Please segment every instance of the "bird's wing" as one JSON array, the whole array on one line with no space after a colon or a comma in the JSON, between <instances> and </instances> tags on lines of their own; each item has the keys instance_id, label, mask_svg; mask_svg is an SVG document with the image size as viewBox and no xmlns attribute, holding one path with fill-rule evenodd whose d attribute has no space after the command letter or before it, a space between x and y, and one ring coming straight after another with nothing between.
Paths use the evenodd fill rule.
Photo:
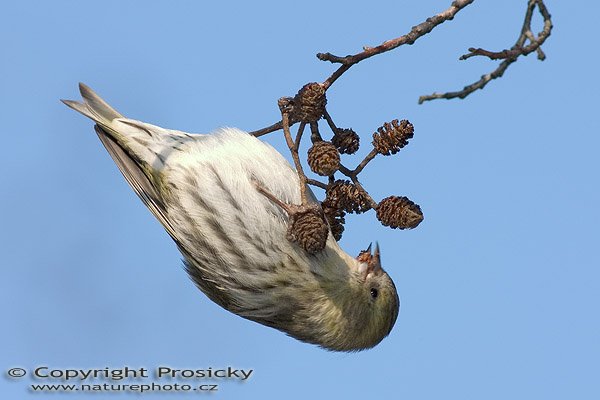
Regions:
<instances>
[{"instance_id":1,"label":"bird's wing","mask_svg":"<svg viewBox=\"0 0 600 400\"><path fill-rule=\"evenodd\" d=\"M179 145L182 145L200 135L192 135L176 131L168 130L149 124L125 118L109 105L85 84L79 83L80 91L84 101L80 102L69 100L62 100L64 104L86 116L96 122L95 130L106 149L131 187L171 236L175 239L175 231L169 220L160 192L157 188L156 178L170 152Z\"/></svg>"},{"instance_id":2,"label":"bird's wing","mask_svg":"<svg viewBox=\"0 0 600 400\"><path fill-rule=\"evenodd\" d=\"M153 184L137 163L128 154L102 127L96 124L95 129L102 143L129 184L141 200L164 227L171 237L175 238L175 231L168 218L162 202L162 199Z\"/></svg>"}]
</instances>

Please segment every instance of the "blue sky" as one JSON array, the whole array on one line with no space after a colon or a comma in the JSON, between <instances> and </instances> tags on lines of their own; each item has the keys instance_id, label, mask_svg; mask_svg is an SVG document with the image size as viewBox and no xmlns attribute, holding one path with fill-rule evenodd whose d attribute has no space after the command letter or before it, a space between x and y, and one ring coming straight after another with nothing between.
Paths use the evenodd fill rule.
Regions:
<instances>
[{"instance_id":1,"label":"blue sky","mask_svg":"<svg viewBox=\"0 0 600 400\"><path fill-rule=\"evenodd\" d=\"M294 94L305 82L325 80L334 67L313 57L320 50L343 55L409 31L410 27L447 7L451 1L328 3L307 0L296 4L277 2L118 2L25 1L5 3L0 18L0 100L3 140L2 208L0 301L3 305L0 363L3 372L13 367L102 368L169 366L194 369L232 367L255 369L247 382L221 381L216 398L359 398L383 396L405 399L590 399L599 397L600 322L598 318L600 219L598 89L595 16L600 12L600 5L590 1L584 10L567 2L547 1L556 28L544 48L548 60L540 62L532 55L514 64L502 78L466 99L416 105L418 95L461 88L494 68L495 63L484 59L457 60L469 46L502 49L514 43L520 28L526 1L477 2L415 44L361 63L340 79L329 92L329 109L339 125L356 129L365 144L378 125L395 118L408 118L415 126L415 139L395 157L376 159L362 174L365 185L377 200L392 194L408 196L421 205L426 218L418 229L402 233L380 226L372 213L350 217L342 245L351 255L377 239L382 249L384 265L397 284L403 306L392 334L374 349L356 354L330 353L224 311L201 294L186 277L176 247L125 182L95 136L91 122L61 105L58 98L78 98L77 81L86 82L126 116L175 129L204 133L225 125L251 130L273 123L278 118L277 97ZM34 381L0 378L0 391L6 399L33 396L26 387ZM265 139L284 152L284 141L276 133ZM80 393L65 393L52 398L86 398ZM168 398L190 398L194 394L171 393ZM359 156L346 160L352 166Z\"/></svg>"}]
</instances>

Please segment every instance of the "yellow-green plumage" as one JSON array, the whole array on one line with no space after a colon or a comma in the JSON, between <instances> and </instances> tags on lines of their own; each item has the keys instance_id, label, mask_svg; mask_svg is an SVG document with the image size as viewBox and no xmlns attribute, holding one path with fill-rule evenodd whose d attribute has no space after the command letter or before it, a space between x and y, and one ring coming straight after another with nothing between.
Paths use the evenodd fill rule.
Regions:
<instances>
[{"instance_id":1,"label":"yellow-green plumage","mask_svg":"<svg viewBox=\"0 0 600 400\"><path fill-rule=\"evenodd\" d=\"M184 256L186 269L197 286L212 300L226 309L243 317L280 330L300 340L316 344L331 350L354 351L372 347L390 333L398 314L399 302L393 282L380 266L378 249L373 255L363 253L358 259L350 256L341 249L330 233L324 250L312 255L286 239L287 213L256 189L256 182L283 203L300 204L299 177L286 160L272 147L240 130L227 128L206 136L165 129L123 117L86 86L80 85L84 102L64 101L67 105L94 120L99 137L130 185L171 236Z\"/></svg>"}]
</instances>

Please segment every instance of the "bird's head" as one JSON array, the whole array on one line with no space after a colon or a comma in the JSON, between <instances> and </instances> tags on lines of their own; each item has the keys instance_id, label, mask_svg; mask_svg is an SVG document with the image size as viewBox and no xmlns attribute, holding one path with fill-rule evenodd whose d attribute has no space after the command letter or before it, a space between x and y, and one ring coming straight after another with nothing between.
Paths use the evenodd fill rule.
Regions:
<instances>
[{"instance_id":1,"label":"bird's head","mask_svg":"<svg viewBox=\"0 0 600 400\"><path fill-rule=\"evenodd\" d=\"M356 257L356 266L352 272L353 283L355 295L358 296L357 305L364 314L365 323L363 340L369 343L369 347L374 346L390 333L396 321L399 311L400 302L395 285L392 280L382 267L379 245L377 243L373 253L370 246Z\"/></svg>"},{"instance_id":2,"label":"bird's head","mask_svg":"<svg viewBox=\"0 0 600 400\"><path fill-rule=\"evenodd\" d=\"M381 257L379 248L377 244L373 253L370 247L362 252L355 258L345 255L343 266L340 271L346 270L342 282L333 280L326 288L324 301L318 301L313 304L320 309L314 315L320 315L319 322L320 329L314 329L319 332L317 343L332 350L345 351L358 351L373 347L383 340L391 331L397 319L400 301L393 281L381 266Z\"/></svg>"}]
</instances>

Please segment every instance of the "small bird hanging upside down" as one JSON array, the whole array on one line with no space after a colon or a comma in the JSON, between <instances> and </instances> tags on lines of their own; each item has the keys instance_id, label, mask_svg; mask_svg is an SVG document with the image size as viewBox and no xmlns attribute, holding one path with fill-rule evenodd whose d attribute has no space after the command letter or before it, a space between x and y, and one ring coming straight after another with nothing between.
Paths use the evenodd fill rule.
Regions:
<instances>
[{"instance_id":1,"label":"small bird hanging upside down","mask_svg":"<svg viewBox=\"0 0 600 400\"><path fill-rule=\"evenodd\" d=\"M337 351L358 351L376 346L392 330L399 311L399 299L393 282L381 266L378 246L372 254L370 247L355 258L344 252L329 232L324 250L312 254L286 238L289 216L283 205L297 205L301 202L299 177L296 172L274 148L245 132L231 128L222 129L208 135L187 133L163 128L123 117L88 87L80 83L83 102L63 100L66 105L93 120L99 138L132 188L174 240L183 255L186 269L194 282L211 300L237 315L280 330L297 339ZM313 196L309 201L318 205Z\"/></svg>"}]
</instances>

